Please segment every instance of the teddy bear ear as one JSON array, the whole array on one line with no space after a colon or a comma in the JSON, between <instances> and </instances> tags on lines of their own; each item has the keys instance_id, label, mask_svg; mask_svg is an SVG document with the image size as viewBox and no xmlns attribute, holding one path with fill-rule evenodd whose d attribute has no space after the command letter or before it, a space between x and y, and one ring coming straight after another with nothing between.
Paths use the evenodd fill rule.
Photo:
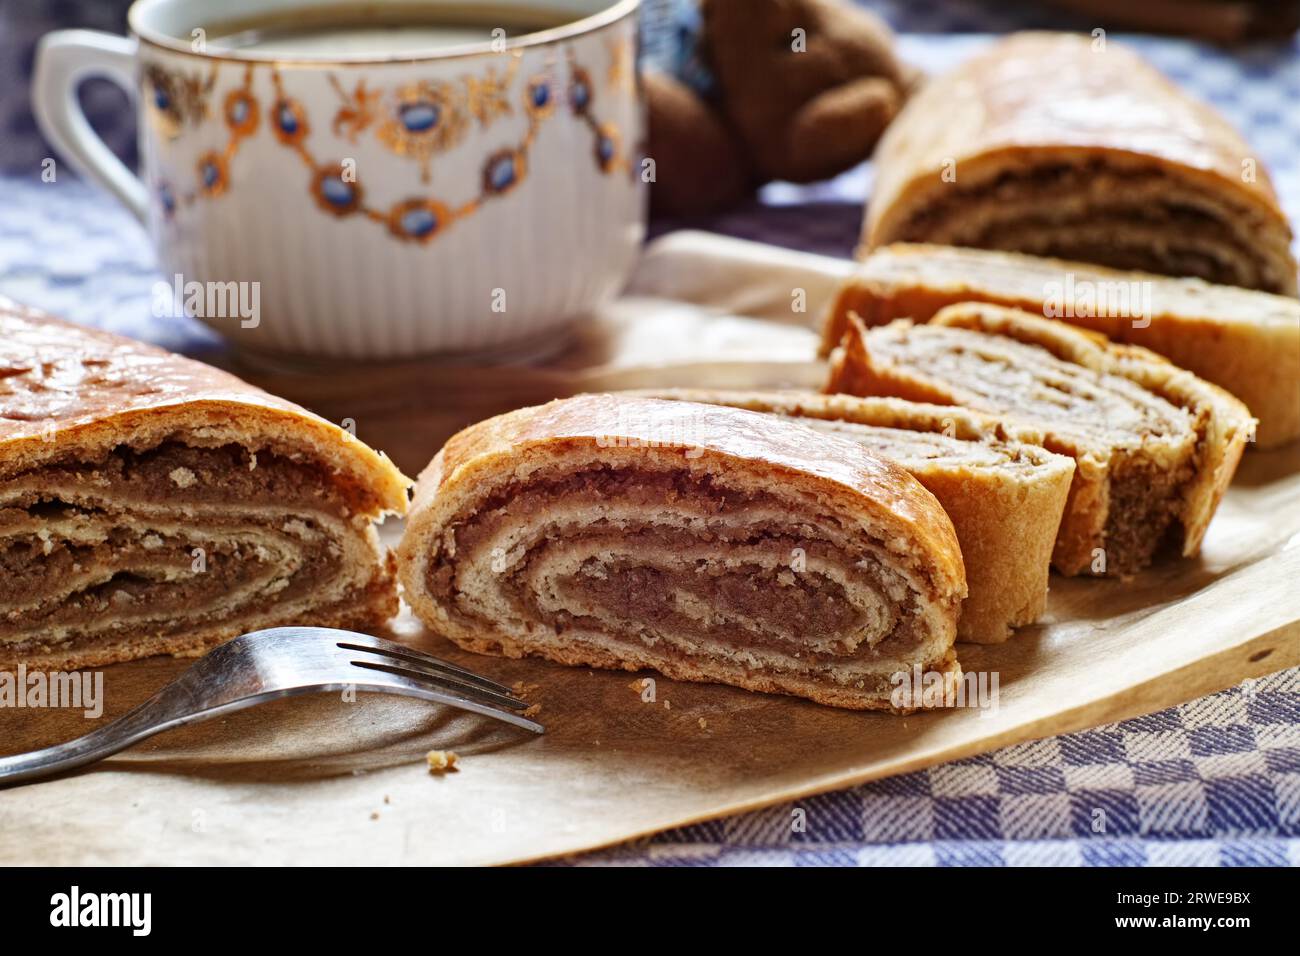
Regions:
<instances>
[{"instance_id":1,"label":"teddy bear ear","mask_svg":"<svg viewBox=\"0 0 1300 956\"><path fill-rule=\"evenodd\" d=\"M656 214L677 215L715 212L735 204L751 190L751 174L740 142L711 107L684 83L662 72L650 71L644 77L648 116L647 159L652 160L653 180L650 186L651 208Z\"/></svg>"},{"instance_id":2,"label":"teddy bear ear","mask_svg":"<svg viewBox=\"0 0 1300 956\"><path fill-rule=\"evenodd\" d=\"M805 103L791 120L781 138L772 140L760 158L760 169L766 175L795 182L810 182L831 177L871 156L880 136L899 110L903 98L891 80L881 77L864 77L823 92Z\"/></svg>"},{"instance_id":3,"label":"teddy bear ear","mask_svg":"<svg viewBox=\"0 0 1300 956\"><path fill-rule=\"evenodd\" d=\"M918 69L902 60L897 53L896 37L886 22L872 11L835 0L801 0L801 2L815 5L820 12L825 34L832 41L833 59L839 71L847 71L850 75L838 74L843 83L866 76L881 77L891 82L905 100L923 75Z\"/></svg>"}]
</instances>

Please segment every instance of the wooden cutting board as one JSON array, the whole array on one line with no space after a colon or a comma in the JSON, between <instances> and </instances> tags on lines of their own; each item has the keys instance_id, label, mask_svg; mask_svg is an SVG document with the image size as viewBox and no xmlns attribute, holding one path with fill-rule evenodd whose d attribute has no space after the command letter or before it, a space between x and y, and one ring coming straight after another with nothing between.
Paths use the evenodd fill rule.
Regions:
<instances>
[{"instance_id":1,"label":"wooden cutting board","mask_svg":"<svg viewBox=\"0 0 1300 956\"><path fill-rule=\"evenodd\" d=\"M57 780L0 790L0 864L303 863L512 863L586 850L694 821L775 804L1024 741L1152 712L1300 662L1300 444L1270 453L1248 453L1196 561L1170 561L1127 582L1053 579L1047 618L1001 646L958 645L964 669L998 674L998 706L899 717L838 711L798 700L657 679L651 701L635 675L468 655L427 632L406 614L389 633L509 683L522 680L548 731L540 738L479 718L408 700L365 696L351 703L332 695L276 703L163 735L86 771ZM637 342L643 315L659 337L663 301L685 339L656 348L613 345L603 361L480 376L482 392L457 399L473 370L450 368L445 381L416 370L399 390L377 388L385 376L355 376L352 399L335 383L324 400L378 410L357 420L363 437L389 430L406 468L416 470L433 450L426 437L472 404L491 405L530 391L666 384L771 385L817 375L808 325L818 312L787 314L792 286L831 285L846 264L687 235L651 250L626 310L635 320L604 335L605 342ZM69 739L98 725L75 712L54 710L0 710L0 751L10 753ZM104 721L129 709L184 667L184 662L156 659L106 668ZM423 759L429 749L452 749L461 756L458 772L432 777ZM383 408L409 407L400 427L385 423ZM739 297L754 319L728 318Z\"/></svg>"}]
</instances>

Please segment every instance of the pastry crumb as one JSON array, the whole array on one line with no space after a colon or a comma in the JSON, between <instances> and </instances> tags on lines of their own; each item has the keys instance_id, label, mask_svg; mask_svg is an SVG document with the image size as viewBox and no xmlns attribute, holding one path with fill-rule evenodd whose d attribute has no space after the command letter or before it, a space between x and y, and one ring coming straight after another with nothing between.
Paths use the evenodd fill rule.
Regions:
<instances>
[{"instance_id":1,"label":"pastry crumb","mask_svg":"<svg viewBox=\"0 0 1300 956\"><path fill-rule=\"evenodd\" d=\"M168 476L175 485L182 489L188 488L197 482L197 478L194 472L188 468L182 467L176 467L170 472Z\"/></svg>"},{"instance_id":2,"label":"pastry crumb","mask_svg":"<svg viewBox=\"0 0 1300 956\"><path fill-rule=\"evenodd\" d=\"M701 729L707 729L707 722L705 718L699 717L698 724Z\"/></svg>"},{"instance_id":3,"label":"pastry crumb","mask_svg":"<svg viewBox=\"0 0 1300 956\"><path fill-rule=\"evenodd\" d=\"M532 718L538 715L542 711L542 706L539 702L531 705L522 712L524 717Z\"/></svg>"},{"instance_id":4,"label":"pastry crumb","mask_svg":"<svg viewBox=\"0 0 1300 956\"><path fill-rule=\"evenodd\" d=\"M664 701L664 708L670 710L671 708L671 704L670 700L666 699Z\"/></svg>"},{"instance_id":5,"label":"pastry crumb","mask_svg":"<svg viewBox=\"0 0 1300 956\"><path fill-rule=\"evenodd\" d=\"M518 680L512 686L512 690L517 697L525 698L533 691L539 689L540 684L527 684L522 680Z\"/></svg>"},{"instance_id":6,"label":"pastry crumb","mask_svg":"<svg viewBox=\"0 0 1300 956\"><path fill-rule=\"evenodd\" d=\"M380 818L380 814L376 811L372 811L370 815L370 820L375 821Z\"/></svg>"},{"instance_id":7,"label":"pastry crumb","mask_svg":"<svg viewBox=\"0 0 1300 956\"><path fill-rule=\"evenodd\" d=\"M438 774L455 770L458 760L458 756L454 751L432 750L426 754L426 760L430 773Z\"/></svg>"},{"instance_id":8,"label":"pastry crumb","mask_svg":"<svg viewBox=\"0 0 1300 956\"><path fill-rule=\"evenodd\" d=\"M383 802L387 805L387 804L391 804L391 799L390 795L385 794L383 798Z\"/></svg>"}]
</instances>

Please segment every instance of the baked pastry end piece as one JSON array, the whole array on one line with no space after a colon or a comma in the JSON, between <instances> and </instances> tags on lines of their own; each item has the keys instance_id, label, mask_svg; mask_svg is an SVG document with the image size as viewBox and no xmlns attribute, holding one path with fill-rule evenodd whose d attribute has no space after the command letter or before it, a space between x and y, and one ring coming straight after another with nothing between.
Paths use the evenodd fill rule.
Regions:
<instances>
[{"instance_id":1,"label":"baked pastry end piece","mask_svg":"<svg viewBox=\"0 0 1300 956\"><path fill-rule=\"evenodd\" d=\"M397 611L393 560L381 548L372 522L385 514L405 511L407 481L387 460L335 425L208 366L103 332L82 328L0 300L0 349L6 372L0 379L0 541L5 571L0 587L0 660L56 669L95 666L157 654L191 655L250 630L293 623L356 628L378 625Z\"/></svg>"},{"instance_id":2,"label":"baked pastry end piece","mask_svg":"<svg viewBox=\"0 0 1300 956\"><path fill-rule=\"evenodd\" d=\"M1011 433L1076 460L1076 469L1053 557L1053 565L1064 574L1130 574L1148 565L1163 546L1173 544L1183 556L1197 555L1210 521L1234 473L1255 420L1235 397L1141 347L1112 344L1103 336L1012 309L967 302L945 308L924 326L903 319L869 330L853 315L843 346L833 354L827 391L864 395L893 395L918 401L957 404L1002 417Z\"/></svg>"},{"instance_id":3,"label":"baked pastry end piece","mask_svg":"<svg viewBox=\"0 0 1300 956\"><path fill-rule=\"evenodd\" d=\"M424 623L469 650L513 657L535 655L566 664L633 670L651 668L674 679L717 682L855 709L911 709L894 695L898 678L918 668L952 688L960 674L952 648L966 583L953 526L934 497L906 473L851 441L815 432L798 423L731 408L612 395L587 395L518 411L479 423L452 437L421 476L397 560L406 597Z\"/></svg>"}]
</instances>

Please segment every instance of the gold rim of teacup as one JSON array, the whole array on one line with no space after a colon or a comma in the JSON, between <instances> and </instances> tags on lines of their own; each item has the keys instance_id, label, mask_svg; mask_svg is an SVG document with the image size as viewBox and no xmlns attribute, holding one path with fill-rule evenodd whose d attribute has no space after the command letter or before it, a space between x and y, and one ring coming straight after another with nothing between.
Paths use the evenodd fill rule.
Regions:
<instances>
[{"instance_id":1,"label":"gold rim of teacup","mask_svg":"<svg viewBox=\"0 0 1300 956\"><path fill-rule=\"evenodd\" d=\"M392 55L358 54L342 57L285 57L242 50L195 51L187 42L143 26L139 21L139 11L149 0L135 0L127 12L128 27L141 43L173 53L209 60L216 60L290 68L312 68L363 65L392 65L489 55L497 55L576 38L613 24L636 12L642 0L617 0L601 10L568 23L509 39L501 48L494 48L493 41L489 41Z\"/></svg>"}]
</instances>

